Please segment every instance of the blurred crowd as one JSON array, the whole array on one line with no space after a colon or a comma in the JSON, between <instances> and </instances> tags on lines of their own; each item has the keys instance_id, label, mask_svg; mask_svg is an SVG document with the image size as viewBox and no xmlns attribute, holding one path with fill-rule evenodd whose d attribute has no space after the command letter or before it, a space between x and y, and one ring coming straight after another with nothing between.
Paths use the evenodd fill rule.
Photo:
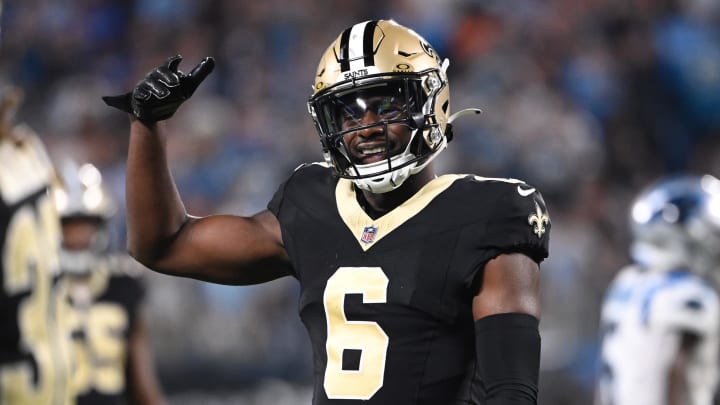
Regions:
<instances>
[{"instance_id":1,"label":"blurred crowd","mask_svg":"<svg viewBox=\"0 0 720 405\"><path fill-rule=\"evenodd\" d=\"M170 164L189 212L198 216L218 212L251 214L263 208L279 184L299 163L322 160L320 145L305 106L320 55L343 29L360 20L390 17L419 31L450 63L451 110L479 106L482 116L461 118L455 125L455 137L440 159L440 171L521 178L543 191L553 222L550 258L542 264L543 290L541 404L588 404L597 370L598 322L601 296L612 275L627 261L627 210L630 199L645 185L666 173L705 172L720 176L720 2L713 0L400 0L389 2L338 0L265 0L261 2L169 0L6 0L2 26L0 83L22 86L27 98L17 117L39 131L55 161L71 158L96 164L119 201L123 201L128 119L102 103L100 96L128 91L143 74L173 54L185 57L180 69L190 69L205 56L215 56L218 67L170 122ZM259 404L308 403L306 386L311 380L310 345L296 313L297 285L289 279L252 287L226 287L148 273L150 326L160 379L172 403L199 403L198 398L233 396ZM113 229L115 247L124 248L124 216L118 214Z\"/></svg>"}]
</instances>

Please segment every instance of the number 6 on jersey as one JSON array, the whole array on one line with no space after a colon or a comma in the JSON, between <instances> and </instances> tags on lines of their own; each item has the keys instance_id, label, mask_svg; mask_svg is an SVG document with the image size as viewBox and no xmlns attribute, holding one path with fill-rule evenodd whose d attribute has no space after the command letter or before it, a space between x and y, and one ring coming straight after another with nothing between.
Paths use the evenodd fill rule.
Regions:
<instances>
[{"instance_id":1,"label":"number 6 on jersey","mask_svg":"<svg viewBox=\"0 0 720 405\"><path fill-rule=\"evenodd\" d=\"M340 267L328 280L323 298L327 324L327 339L326 343L327 361L324 382L325 391L329 399L359 399L366 400L372 397L383 385L384 371L389 340L385 332L376 322L362 321L348 321L344 309L344 302L346 294L363 294L363 303L386 303L388 279L380 267ZM360 362L357 370L343 370L342 359L344 350L360 350Z\"/></svg>"}]
</instances>

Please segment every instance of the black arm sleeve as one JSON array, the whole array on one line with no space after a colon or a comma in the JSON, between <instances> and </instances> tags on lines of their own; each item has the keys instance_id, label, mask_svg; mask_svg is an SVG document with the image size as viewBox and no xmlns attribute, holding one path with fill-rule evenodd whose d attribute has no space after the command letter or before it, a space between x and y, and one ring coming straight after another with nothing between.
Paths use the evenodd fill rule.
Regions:
<instances>
[{"instance_id":1,"label":"black arm sleeve","mask_svg":"<svg viewBox=\"0 0 720 405\"><path fill-rule=\"evenodd\" d=\"M540 359L540 337L538 329L539 323L538 319L531 315L518 313L508 313L489 316L475 321L477 372L484 392L485 400L484 405L537 405L539 365Z\"/></svg>"}]
</instances>

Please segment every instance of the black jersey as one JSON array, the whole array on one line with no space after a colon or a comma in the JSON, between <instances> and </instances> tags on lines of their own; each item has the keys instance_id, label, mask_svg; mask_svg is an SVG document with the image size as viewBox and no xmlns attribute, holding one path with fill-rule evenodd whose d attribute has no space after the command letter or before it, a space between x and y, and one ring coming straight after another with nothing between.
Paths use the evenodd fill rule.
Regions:
<instances>
[{"instance_id":1,"label":"black jersey","mask_svg":"<svg viewBox=\"0 0 720 405\"><path fill-rule=\"evenodd\" d=\"M26 127L20 126L13 130L12 138L0 139L0 404L27 405L64 404L70 402L68 341L61 315L62 296L60 292L58 258L60 239L60 222L49 190L54 177L52 165L39 138Z\"/></svg>"},{"instance_id":2,"label":"black jersey","mask_svg":"<svg viewBox=\"0 0 720 405\"><path fill-rule=\"evenodd\" d=\"M138 273L133 267L139 266L130 257L123 255L115 255L102 262L85 277L72 275L68 275L69 298L72 310L70 317L71 321L73 365L73 388L77 395L77 405L100 405L125 404L128 398L127 371L130 338L137 318L144 295L144 288Z\"/></svg>"},{"instance_id":3,"label":"black jersey","mask_svg":"<svg viewBox=\"0 0 720 405\"><path fill-rule=\"evenodd\" d=\"M280 222L284 244L301 287L299 313L309 333L313 349L315 380L313 404L438 404L469 403L471 385L463 384L466 377L471 379L475 355L473 322L471 302L478 291L479 277L484 264L501 253L522 252L540 263L547 255L550 221L541 195L532 187L520 181L505 179L490 179L467 175L447 175L436 178L403 204L380 218L372 219L361 209L350 181L334 177L330 168L318 163L301 167L281 186L268 206Z\"/></svg>"}]
</instances>

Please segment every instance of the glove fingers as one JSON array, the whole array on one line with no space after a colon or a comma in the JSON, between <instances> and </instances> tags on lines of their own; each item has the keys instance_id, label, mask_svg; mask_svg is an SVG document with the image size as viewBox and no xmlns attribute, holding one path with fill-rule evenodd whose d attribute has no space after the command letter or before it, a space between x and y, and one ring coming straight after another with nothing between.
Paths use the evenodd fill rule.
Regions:
<instances>
[{"instance_id":1,"label":"glove fingers","mask_svg":"<svg viewBox=\"0 0 720 405\"><path fill-rule=\"evenodd\" d=\"M148 80L138 87L137 92L136 98L141 97L141 99L147 99L144 94L149 94L153 95L158 99L162 99L166 97L171 94L171 91L165 83L161 80Z\"/></svg>"},{"instance_id":2,"label":"glove fingers","mask_svg":"<svg viewBox=\"0 0 720 405\"><path fill-rule=\"evenodd\" d=\"M186 76L189 83L188 90L191 95L197 88L213 70L215 66L215 62L214 58L210 57L206 57Z\"/></svg>"},{"instance_id":3,"label":"glove fingers","mask_svg":"<svg viewBox=\"0 0 720 405\"><path fill-rule=\"evenodd\" d=\"M215 62L211 56L202 60L187 76L177 69L182 60L181 55L176 55L167 59L165 63L147 74L136 86L132 92L123 95L103 97L103 101L110 106L132 114L142 122L151 123L170 118L187 98L191 96L200 84L214 70Z\"/></svg>"},{"instance_id":4,"label":"glove fingers","mask_svg":"<svg viewBox=\"0 0 720 405\"><path fill-rule=\"evenodd\" d=\"M180 74L170 70L164 67L160 67L154 71L151 75L151 81L159 82L169 87L177 87L180 83Z\"/></svg>"},{"instance_id":5,"label":"glove fingers","mask_svg":"<svg viewBox=\"0 0 720 405\"><path fill-rule=\"evenodd\" d=\"M172 72L178 72L178 67L182 60L183 59L181 55L174 55L176 56L169 57L164 65L166 67Z\"/></svg>"},{"instance_id":6,"label":"glove fingers","mask_svg":"<svg viewBox=\"0 0 720 405\"><path fill-rule=\"evenodd\" d=\"M148 77L137 84L135 88L132 93L132 98L140 101L144 101L149 100L152 95L156 96L156 98L161 98L161 93L164 86L156 80L154 82ZM164 89L167 91L167 88Z\"/></svg>"}]
</instances>

